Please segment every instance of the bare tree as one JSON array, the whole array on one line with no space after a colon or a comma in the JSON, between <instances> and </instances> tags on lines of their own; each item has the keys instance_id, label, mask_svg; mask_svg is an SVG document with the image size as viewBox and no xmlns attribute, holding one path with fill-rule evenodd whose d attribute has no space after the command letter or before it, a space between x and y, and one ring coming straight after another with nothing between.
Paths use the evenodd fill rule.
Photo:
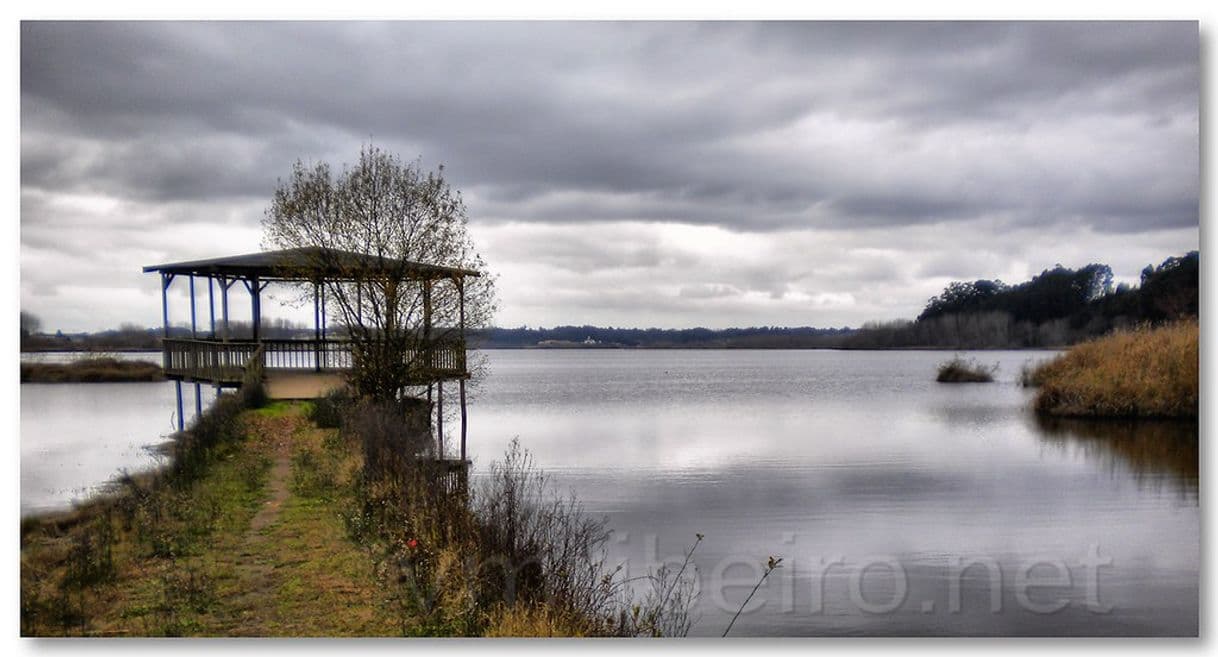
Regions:
<instances>
[{"instance_id":1,"label":"bare tree","mask_svg":"<svg viewBox=\"0 0 1218 657\"><path fill-rule=\"evenodd\" d=\"M315 290L324 293L328 306L337 308L340 322L352 344L351 384L358 394L384 400L396 399L407 387L428 381L432 350L455 337L461 325L471 329L487 326L497 307L493 280L469 236L466 210L460 193L450 188L441 169L426 172L418 161L406 162L373 146L362 147L358 163L335 174L327 163L308 165L298 161L287 181L280 181L263 221L264 248L300 250L301 271L325 272L324 280L314 282Z\"/></svg>"}]
</instances>

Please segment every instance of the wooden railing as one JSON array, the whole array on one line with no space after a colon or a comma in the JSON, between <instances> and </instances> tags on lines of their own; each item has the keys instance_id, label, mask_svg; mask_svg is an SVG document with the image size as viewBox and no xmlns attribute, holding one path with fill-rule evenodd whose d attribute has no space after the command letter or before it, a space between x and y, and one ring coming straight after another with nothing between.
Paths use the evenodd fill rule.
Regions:
<instances>
[{"instance_id":1,"label":"wooden railing","mask_svg":"<svg viewBox=\"0 0 1218 657\"><path fill-rule=\"evenodd\" d=\"M262 340L265 347L264 365L269 369L292 369L337 370L345 369L351 367L351 345L348 341L328 340L286 340Z\"/></svg>"},{"instance_id":2,"label":"wooden railing","mask_svg":"<svg viewBox=\"0 0 1218 657\"><path fill-rule=\"evenodd\" d=\"M344 340L247 340L167 339L163 339L163 364L165 373L168 377L221 384L240 384L247 365L255 355L260 355L260 365L265 371L283 370L340 371L352 367L352 343ZM442 339L405 354L404 358L424 378L452 378L466 375L465 343L459 339Z\"/></svg>"},{"instance_id":3,"label":"wooden railing","mask_svg":"<svg viewBox=\"0 0 1218 657\"><path fill-rule=\"evenodd\" d=\"M253 341L231 342L218 342L189 339L167 339L163 339L163 366L166 376L173 378L182 378L221 384L239 384L242 380L246 367L257 352L259 344Z\"/></svg>"}]
</instances>

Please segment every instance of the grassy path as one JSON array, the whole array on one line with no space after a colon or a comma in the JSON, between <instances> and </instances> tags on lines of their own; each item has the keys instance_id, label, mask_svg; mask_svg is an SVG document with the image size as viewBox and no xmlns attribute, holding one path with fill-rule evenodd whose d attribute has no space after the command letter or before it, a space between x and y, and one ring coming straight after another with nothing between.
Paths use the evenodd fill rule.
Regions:
<instances>
[{"instance_id":1,"label":"grassy path","mask_svg":"<svg viewBox=\"0 0 1218 657\"><path fill-rule=\"evenodd\" d=\"M325 447L327 433L313 427L297 413L267 419L263 434L276 437L265 502L232 552L233 597L216 616L230 621L214 628L215 633L231 636L362 636L394 634L392 622L377 612L377 591L369 559L346 536L335 497L343 478L341 452Z\"/></svg>"},{"instance_id":2,"label":"grassy path","mask_svg":"<svg viewBox=\"0 0 1218 657\"><path fill-rule=\"evenodd\" d=\"M368 555L348 539L341 514L344 509L347 477L356 464L331 431L319 430L305 419L302 405L279 404L244 414L247 438L225 455L185 494L169 515L181 521L156 526L170 534L172 549L149 553L148 540L134 530L119 531L113 547L116 574L111 582L81 589L77 603L69 593L61 602L66 607L79 606L79 614L62 613L60 628L35 633L135 636L394 636L400 632L379 603L379 590ZM48 536L46 541L32 540L23 549L23 563L64 553L65 536ZM55 618L55 594L48 591L44 597L51 601L43 618ZM54 562L45 565L54 574Z\"/></svg>"},{"instance_id":3,"label":"grassy path","mask_svg":"<svg viewBox=\"0 0 1218 657\"><path fill-rule=\"evenodd\" d=\"M342 482L342 454L325 447L326 432L315 428L303 418L299 407L276 407L251 417L252 431L261 437L272 461L262 503L243 532L222 535L203 558L219 576L215 604L198 617L197 634L232 636L362 636L394 634L393 625L377 609L377 589L368 558L347 537L340 516L338 489Z\"/></svg>"}]
</instances>

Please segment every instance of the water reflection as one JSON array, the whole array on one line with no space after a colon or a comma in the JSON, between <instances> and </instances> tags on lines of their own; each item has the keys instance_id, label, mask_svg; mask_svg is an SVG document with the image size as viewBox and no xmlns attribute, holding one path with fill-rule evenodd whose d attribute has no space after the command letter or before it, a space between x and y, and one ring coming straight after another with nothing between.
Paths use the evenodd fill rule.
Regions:
<instances>
[{"instance_id":1,"label":"water reflection","mask_svg":"<svg viewBox=\"0 0 1218 657\"><path fill-rule=\"evenodd\" d=\"M591 513L607 515L616 534L610 552L636 571L660 556L680 556L697 532L708 537L694 559L708 586L734 578L774 553L788 560L754 599L759 608L740 617L733 635L1056 635L1195 635L1200 551L1195 454L1174 457L1145 430L1060 423L1041 428L1030 409L1031 393L1015 382L1021 363L1052 354L990 351L979 357L1001 363L997 383L953 386L934 383L935 367L945 356L934 352L687 352L493 352L485 394L472 407L476 464L495 459L512 436L519 436L561 487L574 489ZM1080 563L1093 545L1112 562L1099 584L1111 614L1089 612L1082 587L1072 591L1072 606L1059 614L1037 614L1019 606L1017 578L1023 567L1041 558L1064 559L1077 583L1086 581ZM908 599L890 614L861 611L847 591L860 566L873 554L893 558L909 577ZM1002 572L1003 613L990 613L988 577L970 575L962 584L965 610L949 613L950 565L957 558L990 558ZM736 610L709 593L700 603L694 635L717 636ZM811 600L822 557L847 561L827 575L823 612L813 614ZM867 575L868 600L887 600L885 569ZM1156 482L1185 482L1188 498ZM738 604L750 587L735 587L726 596Z\"/></svg>"},{"instance_id":2,"label":"water reflection","mask_svg":"<svg viewBox=\"0 0 1218 657\"><path fill-rule=\"evenodd\" d=\"M70 508L73 502L85 499L122 471L134 472L161 464L157 447L165 442L175 427L175 394L173 385L167 382L142 382L138 383L22 384L20 390L21 514ZM193 386L184 386L185 406L188 421L194 417ZM201 402L206 407L214 398L214 393L209 387L201 387Z\"/></svg>"},{"instance_id":3,"label":"water reflection","mask_svg":"<svg viewBox=\"0 0 1218 657\"><path fill-rule=\"evenodd\" d=\"M640 572L657 557L680 557L698 532L707 536L694 561L706 578L734 579L773 553L787 559L732 630L739 635L862 634L1196 635L1200 552L1196 424L1095 422L1037 419L1030 409L1031 393L1014 382L1021 364L1049 353L988 352L977 357L1000 361L999 383L957 386L934 383L934 371L945 355L937 352L522 350L489 352L490 374L470 408L470 449L476 476L518 436L563 493L573 490L592 515L608 517L614 532L610 555ZM49 490L106 479L124 459L109 460L93 446L126 451L163 433L174 402L169 384L26 386L22 386L22 509ZM1079 561L1094 544L1113 562L1104 572L1102 598L1113 613L1092 614L1076 586L1074 604L1063 613L1044 615L1022 610L1014 578L1031 559L1063 559L1082 583ZM849 585L869 555L891 556L909 576L908 601L888 615L865 612L850 600ZM950 563L957 558L991 557L1003 573L1003 614L991 614L989 579L982 570L963 581L964 611L949 613ZM717 636L732 618L734 604L716 605L708 592L693 633ZM811 613L819 559L837 556L848 563L826 574L824 612ZM867 575L868 600L885 600L892 580L880 569ZM728 603L740 604L751 583L727 591Z\"/></svg>"},{"instance_id":4,"label":"water reflection","mask_svg":"<svg viewBox=\"0 0 1218 657\"><path fill-rule=\"evenodd\" d=\"M1028 417L1045 443L1064 450L1080 453L1087 460L1101 466L1115 476L1129 473L1140 485L1157 486L1166 481L1192 500L1197 500L1199 480L1199 424L1194 421L1148 420L1106 420L1057 418L1029 412Z\"/></svg>"}]
</instances>

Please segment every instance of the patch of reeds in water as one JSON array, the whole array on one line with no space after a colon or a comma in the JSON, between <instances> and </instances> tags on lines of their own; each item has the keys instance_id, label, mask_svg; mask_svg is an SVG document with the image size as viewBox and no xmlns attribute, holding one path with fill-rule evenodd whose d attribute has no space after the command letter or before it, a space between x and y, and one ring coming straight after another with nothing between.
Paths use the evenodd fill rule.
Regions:
<instances>
[{"instance_id":1,"label":"patch of reeds in water","mask_svg":"<svg viewBox=\"0 0 1218 657\"><path fill-rule=\"evenodd\" d=\"M1196 319L1158 326L1146 326L1115 332L1107 336L1074 346L1069 351L1031 371L1024 381L1029 384L1040 384L1035 404L1037 411L1053 415L1081 417L1170 418L1196 418L1199 406L1199 326Z\"/></svg>"},{"instance_id":2,"label":"patch of reeds in water","mask_svg":"<svg viewBox=\"0 0 1218 657\"><path fill-rule=\"evenodd\" d=\"M959 356L955 357L939 366L936 380L941 383L970 383L993 382L993 376L997 369L997 365L987 366L972 360L967 360Z\"/></svg>"},{"instance_id":3,"label":"patch of reeds in water","mask_svg":"<svg viewBox=\"0 0 1218 657\"><path fill-rule=\"evenodd\" d=\"M68 363L20 363L21 383L83 383L106 382L149 382L163 380L162 368L157 364L145 361L134 361L122 360L111 357L100 356L86 358Z\"/></svg>"}]
</instances>

